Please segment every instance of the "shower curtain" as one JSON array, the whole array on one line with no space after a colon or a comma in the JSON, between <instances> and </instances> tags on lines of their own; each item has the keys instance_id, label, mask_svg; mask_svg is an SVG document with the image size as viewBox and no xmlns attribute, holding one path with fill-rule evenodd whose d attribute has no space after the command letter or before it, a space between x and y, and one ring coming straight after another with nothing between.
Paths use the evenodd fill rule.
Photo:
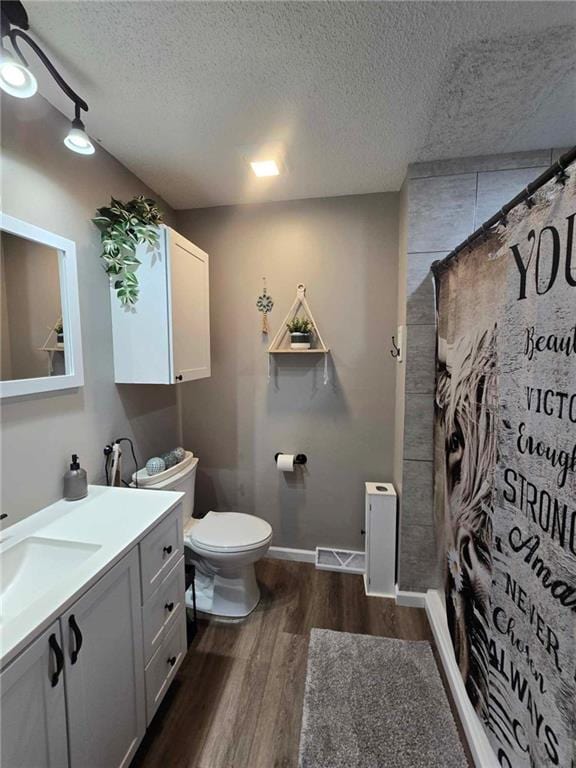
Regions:
<instances>
[{"instance_id":1,"label":"shower curtain","mask_svg":"<svg viewBox=\"0 0 576 768\"><path fill-rule=\"evenodd\" d=\"M456 658L470 699L483 724L502 767L557 766L576 768L576 163L564 185L553 180L536 192L531 201L512 210L506 223L470 249L435 269L437 304L437 355L435 401L435 478L434 505L446 595L446 610Z\"/></svg>"}]
</instances>

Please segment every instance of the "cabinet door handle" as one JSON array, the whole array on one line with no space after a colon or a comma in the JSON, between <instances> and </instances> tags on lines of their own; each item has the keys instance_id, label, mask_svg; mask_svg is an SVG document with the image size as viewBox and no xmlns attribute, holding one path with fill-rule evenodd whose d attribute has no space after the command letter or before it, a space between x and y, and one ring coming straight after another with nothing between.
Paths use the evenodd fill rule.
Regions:
<instances>
[{"instance_id":1,"label":"cabinet door handle","mask_svg":"<svg viewBox=\"0 0 576 768\"><path fill-rule=\"evenodd\" d=\"M168 545L163 547L163 553L167 555L170 555L172 552L172 545Z\"/></svg>"},{"instance_id":2,"label":"cabinet door handle","mask_svg":"<svg viewBox=\"0 0 576 768\"><path fill-rule=\"evenodd\" d=\"M172 611L174 607L174 601L173 603L172 601L165 604L165 608L168 612L172 612Z\"/></svg>"},{"instance_id":3,"label":"cabinet door handle","mask_svg":"<svg viewBox=\"0 0 576 768\"><path fill-rule=\"evenodd\" d=\"M56 662L56 668L54 672L51 676L51 686L54 687L57 685L59 678L64 666L64 654L57 641L55 633L49 636L49 644L50 648L54 654Z\"/></svg>"},{"instance_id":4,"label":"cabinet door handle","mask_svg":"<svg viewBox=\"0 0 576 768\"><path fill-rule=\"evenodd\" d=\"M172 667L175 665L176 661L176 656L173 656L167 659L167 663Z\"/></svg>"},{"instance_id":5,"label":"cabinet door handle","mask_svg":"<svg viewBox=\"0 0 576 768\"><path fill-rule=\"evenodd\" d=\"M82 646L83 640L83 636L73 614L69 618L69 626L74 636L75 647L71 653L71 664L75 664L77 660L79 652Z\"/></svg>"},{"instance_id":6,"label":"cabinet door handle","mask_svg":"<svg viewBox=\"0 0 576 768\"><path fill-rule=\"evenodd\" d=\"M183 375L180 374L180 375L175 376L175 379L178 381L182 381L183 379Z\"/></svg>"}]
</instances>

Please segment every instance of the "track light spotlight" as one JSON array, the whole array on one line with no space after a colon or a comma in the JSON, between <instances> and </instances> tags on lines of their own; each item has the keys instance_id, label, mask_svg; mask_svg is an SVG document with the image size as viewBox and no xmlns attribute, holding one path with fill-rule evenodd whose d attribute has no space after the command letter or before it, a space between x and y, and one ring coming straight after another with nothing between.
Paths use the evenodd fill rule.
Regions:
<instances>
[{"instance_id":1,"label":"track light spotlight","mask_svg":"<svg viewBox=\"0 0 576 768\"><path fill-rule=\"evenodd\" d=\"M79 109L77 108L76 118L72 121L70 130L64 140L64 143L67 148L79 154L88 155L94 154L95 148L85 130L85 127L79 116Z\"/></svg>"},{"instance_id":2,"label":"track light spotlight","mask_svg":"<svg viewBox=\"0 0 576 768\"><path fill-rule=\"evenodd\" d=\"M25 65L19 61L6 49L3 46L0 51L0 88L7 93L18 98L28 98L34 95L37 90L37 81L35 77Z\"/></svg>"}]
</instances>

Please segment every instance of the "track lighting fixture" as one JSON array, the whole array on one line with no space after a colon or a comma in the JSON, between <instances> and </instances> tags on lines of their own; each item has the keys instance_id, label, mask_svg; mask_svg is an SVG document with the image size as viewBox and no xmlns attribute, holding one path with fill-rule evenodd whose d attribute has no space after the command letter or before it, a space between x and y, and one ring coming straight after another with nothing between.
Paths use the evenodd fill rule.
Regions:
<instances>
[{"instance_id":1,"label":"track lighting fixture","mask_svg":"<svg viewBox=\"0 0 576 768\"><path fill-rule=\"evenodd\" d=\"M75 110L75 116L71 123L71 127L64 141L65 146L72 151L85 155L92 155L96 149L87 134L80 116L81 110L87 112L89 106L67 83L38 44L27 33L29 26L27 14L20 0L4 0L0 6L1 39L8 38L16 55L12 54L3 44L0 50L0 88L8 94L20 98L29 98L37 92L37 81L19 47L19 41L23 41L29 46L44 65L60 88L73 102Z\"/></svg>"}]
</instances>

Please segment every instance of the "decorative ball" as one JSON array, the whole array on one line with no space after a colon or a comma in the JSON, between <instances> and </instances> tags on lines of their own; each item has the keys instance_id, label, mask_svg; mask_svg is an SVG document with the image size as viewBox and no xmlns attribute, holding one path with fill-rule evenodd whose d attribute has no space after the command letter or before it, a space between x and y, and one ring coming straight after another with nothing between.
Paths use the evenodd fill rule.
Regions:
<instances>
[{"instance_id":1,"label":"decorative ball","mask_svg":"<svg viewBox=\"0 0 576 768\"><path fill-rule=\"evenodd\" d=\"M172 452L177 459L178 463L179 463L184 460L186 454L185 450L181 447L176 447Z\"/></svg>"},{"instance_id":2,"label":"decorative ball","mask_svg":"<svg viewBox=\"0 0 576 768\"><path fill-rule=\"evenodd\" d=\"M161 457L165 464L165 468L168 469L176 465L178 462L173 452L172 451L161 454Z\"/></svg>"},{"instance_id":3,"label":"decorative ball","mask_svg":"<svg viewBox=\"0 0 576 768\"><path fill-rule=\"evenodd\" d=\"M159 457L150 458L146 464L146 470L148 475L151 476L159 473L165 471L166 467L165 461Z\"/></svg>"}]
</instances>

